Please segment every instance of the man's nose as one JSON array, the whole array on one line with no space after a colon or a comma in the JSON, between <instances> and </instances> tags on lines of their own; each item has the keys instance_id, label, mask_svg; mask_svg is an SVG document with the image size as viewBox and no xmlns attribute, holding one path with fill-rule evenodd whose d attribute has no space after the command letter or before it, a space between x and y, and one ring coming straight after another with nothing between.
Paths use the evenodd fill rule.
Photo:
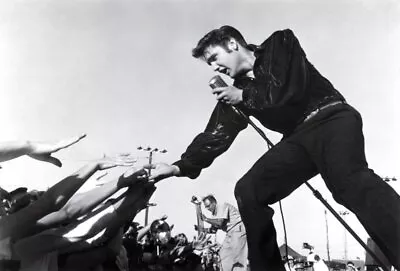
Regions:
<instances>
[{"instance_id":1,"label":"man's nose","mask_svg":"<svg viewBox=\"0 0 400 271\"><path fill-rule=\"evenodd\" d=\"M218 65L214 62L212 62L211 65L212 68L216 73L219 69L219 65Z\"/></svg>"}]
</instances>

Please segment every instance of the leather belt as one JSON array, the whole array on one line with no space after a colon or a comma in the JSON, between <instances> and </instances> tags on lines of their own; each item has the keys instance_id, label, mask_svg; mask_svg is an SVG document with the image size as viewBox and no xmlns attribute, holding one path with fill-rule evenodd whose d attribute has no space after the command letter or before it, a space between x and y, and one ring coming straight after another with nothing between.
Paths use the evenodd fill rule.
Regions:
<instances>
[{"instance_id":1,"label":"leather belt","mask_svg":"<svg viewBox=\"0 0 400 271\"><path fill-rule=\"evenodd\" d=\"M318 114L321 111L327 108L340 104L345 104L345 102L343 101L333 101L333 102L326 104L320 107L319 107L308 114L303 121L303 123L308 121Z\"/></svg>"}]
</instances>

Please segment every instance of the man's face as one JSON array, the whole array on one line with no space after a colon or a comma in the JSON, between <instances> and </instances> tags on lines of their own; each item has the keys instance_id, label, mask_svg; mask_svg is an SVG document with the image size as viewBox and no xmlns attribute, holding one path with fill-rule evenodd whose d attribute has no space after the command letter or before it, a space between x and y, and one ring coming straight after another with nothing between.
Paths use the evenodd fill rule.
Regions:
<instances>
[{"instance_id":1,"label":"man's face","mask_svg":"<svg viewBox=\"0 0 400 271\"><path fill-rule=\"evenodd\" d=\"M211 45L205 49L204 54L205 59L206 63L210 65L213 69L213 70L224 74L229 76L233 78L241 72L240 66L241 63L238 51L230 49L228 43L228 48L223 47L219 45Z\"/></svg>"},{"instance_id":2,"label":"man's face","mask_svg":"<svg viewBox=\"0 0 400 271\"><path fill-rule=\"evenodd\" d=\"M167 244L171 238L171 232L169 231L159 231L161 232L157 232L154 237L157 242L164 245L165 244Z\"/></svg>"},{"instance_id":3,"label":"man's face","mask_svg":"<svg viewBox=\"0 0 400 271\"><path fill-rule=\"evenodd\" d=\"M204 202L204 207L209 211L214 214L215 212L216 207L216 203L214 202L209 201L211 200L206 199Z\"/></svg>"}]
</instances>

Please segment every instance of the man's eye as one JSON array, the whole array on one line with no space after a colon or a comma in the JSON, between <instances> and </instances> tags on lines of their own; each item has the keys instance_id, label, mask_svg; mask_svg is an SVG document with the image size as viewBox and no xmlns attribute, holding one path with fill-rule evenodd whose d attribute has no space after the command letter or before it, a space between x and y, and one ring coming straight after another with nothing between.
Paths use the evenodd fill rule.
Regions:
<instances>
[{"instance_id":1,"label":"man's eye","mask_svg":"<svg viewBox=\"0 0 400 271\"><path fill-rule=\"evenodd\" d=\"M212 55L208 60L209 61L207 61L210 66L211 64L211 63L215 61L217 58L217 56L216 55Z\"/></svg>"}]
</instances>

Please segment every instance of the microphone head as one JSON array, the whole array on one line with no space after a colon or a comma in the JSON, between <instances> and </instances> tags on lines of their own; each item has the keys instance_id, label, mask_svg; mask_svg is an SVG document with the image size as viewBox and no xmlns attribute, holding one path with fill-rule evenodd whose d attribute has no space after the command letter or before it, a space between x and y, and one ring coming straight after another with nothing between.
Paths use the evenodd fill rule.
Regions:
<instances>
[{"instance_id":1,"label":"microphone head","mask_svg":"<svg viewBox=\"0 0 400 271\"><path fill-rule=\"evenodd\" d=\"M222 79L220 75L216 75L212 77L209 82L209 86L213 89L217 88L218 87L224 87L228 86L224 80Z\"/></svg>"}]
</instances>

